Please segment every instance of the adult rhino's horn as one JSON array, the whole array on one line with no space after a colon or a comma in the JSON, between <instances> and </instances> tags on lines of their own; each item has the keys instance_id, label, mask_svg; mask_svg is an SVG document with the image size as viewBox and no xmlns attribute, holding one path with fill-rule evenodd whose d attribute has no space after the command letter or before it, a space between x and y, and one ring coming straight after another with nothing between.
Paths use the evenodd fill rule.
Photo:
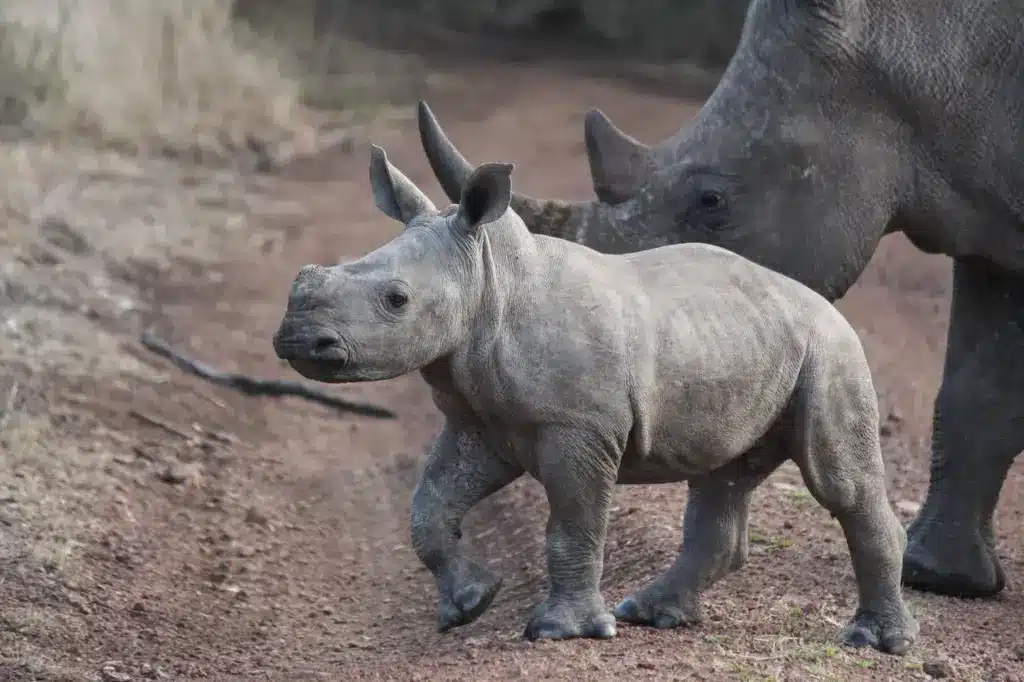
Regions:
<instances>
[{"instance_id":1,"label":"adult rhino's horn","mask_svg":"<svg viewBox=\"0 0 1024 682\"><path fill-rule=\"evenodd\" d=\"M585 141L594 190L599 200L611 204L620 203L635 195L648 181L652 170L650 147L636 140L617 128L603 112L595 108L587 112L584 123Z\"/></svg>"},{"instance_id":2,"label":"adult rhino's horn","mask_svg":"<svg viewBox=\"0 0 1024 682\"><path fill-rule=\"evenodd\" d=\"M462 188L475 168L464 158L444 132L430 108L424 100L418 102L418 125L421 142L429 163L444 192L451 201L456 203L460 200Z\"/></svg>"},{"instance_id":3,"label":"adult rhino's horn","mask_svg":"<svg viewBox=\"0 0 1024 682\"><path fill-rule=\"evenodd\" d=\"M455 203L459 202L464 185L474 170L474 166L462 155L444 132L432 111L425 101L419 100L417 109L418 126L422 145L430 166L448 198ZM532 229L528 216L543 214L546 208L550 211L551 205L560 205L565 202L541 202L521 194L512 192L511 207L524 218Z\"/></svg>"}]
</instances>

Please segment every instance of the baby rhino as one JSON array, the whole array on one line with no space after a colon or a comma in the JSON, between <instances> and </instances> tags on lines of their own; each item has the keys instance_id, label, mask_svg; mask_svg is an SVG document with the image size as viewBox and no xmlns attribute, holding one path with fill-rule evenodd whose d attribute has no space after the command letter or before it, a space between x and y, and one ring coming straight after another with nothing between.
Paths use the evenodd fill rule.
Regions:
<instances>
[{"instance_id":1,"label":"baby rhino","mask_svg":"<svg viewBox=\"0 0 1024 682\"><path fill-rule=\"evenodd\" d=\"M905 534L887 500L879 441L876 393L858 336L835 308L808 288L721 248L697 244L674 245L626 255L606 255L569 241L532 235L510 207L512 164L484 163L464 182L459 205L440 210L373 146L369 176L377 208L407 226L399 236L354 262L332 267L305 265L295 279L274 344L276 353L306 378L327 382L381 381L419 370L446 419L413 495L411 532L414 551L437 580L441 631L470 622L487 610L502 581L463 552L459 542L463 517L478 502L527 473L543 484L550 507L547 535L548 594L526 626L526 638L614 637L617 620L666 628L696 623L701 590L741 566L747 558L749 504L753 490L788 458L797 464L812 495L838 519L847 538L859 594L858 608L839 638L844 644L903 654L915 640L919 628L904 606L900 585ZM599 590L609 509L615 484L656 484L689 481L681 550L671 568L609 612Z\"/></svg>"}]
</instances>

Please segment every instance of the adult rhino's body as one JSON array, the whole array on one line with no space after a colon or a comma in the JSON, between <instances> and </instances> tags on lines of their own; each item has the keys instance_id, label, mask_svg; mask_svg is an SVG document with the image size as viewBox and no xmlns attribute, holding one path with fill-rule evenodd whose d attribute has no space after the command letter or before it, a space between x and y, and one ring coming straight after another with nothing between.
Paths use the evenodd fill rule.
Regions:
<instances>
[{"instance_id":1,"label":"adult rhino's body","mask_svg":"<svg viewBox=\"0 0 1024 682\"><path fill-rule=\"evenodd\" d=\"M831 300L840 298L861 274L885 233L902 231L918 248L954 258L954 288L943 381L935 404L931 484L920 515L911 526L903 581L919 588L954 595L993 595L1005 586L1005 577L995 552L992 519L1008 468L1024 446L1024 46L1024 6L1014 0L966 0L950 4L911 0L753 0L736 53L721 80L695 120L666 141L650 148L626 136L596 109L587 114L585 132L597 202L572 203L515 196L512 205L533 232L558 236L608 252L632 251L675 242L697 241L717 244L803 282ZM451 145L424 103L420 106L421 137L432 166L447 194L454 198L471 167Z\"/></svg>"}]
</instances>

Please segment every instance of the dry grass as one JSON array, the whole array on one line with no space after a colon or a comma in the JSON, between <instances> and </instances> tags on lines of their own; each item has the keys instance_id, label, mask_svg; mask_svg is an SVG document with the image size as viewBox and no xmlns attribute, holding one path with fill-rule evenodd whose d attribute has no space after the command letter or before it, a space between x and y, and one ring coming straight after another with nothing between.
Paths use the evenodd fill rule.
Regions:
<instances>
[{"instance_id":1,"label":"dry grass","mask_svg":"<svg viewBox=\"0 0 1024 682\"><path fill-rule=\"evenodd\" d=\"M231 0L154 0L148 3L125 0L15 0L0 7L0 88L6 119L52 135L87 134L115 144L136 148L149 146L218 148L245 145L247 138L272 139L294 129L300 92L299 78L287 73L282 54L231 19Z\"/></svg>"}]
</instances>

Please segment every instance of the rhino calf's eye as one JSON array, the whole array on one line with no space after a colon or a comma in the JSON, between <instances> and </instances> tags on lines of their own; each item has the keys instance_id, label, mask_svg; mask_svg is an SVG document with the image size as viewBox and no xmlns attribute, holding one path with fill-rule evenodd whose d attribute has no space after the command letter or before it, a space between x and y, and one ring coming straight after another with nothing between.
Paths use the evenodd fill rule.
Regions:
<instances>
[{"instance_id":1,"label":"rhino calf's eye","mask_svg":"<svg viewBox=\"0 0 1024 682\"><path fill-rule=\"evenodd\" d=\"M398 291L391 291L385 297L385 301L388 307L392 310L399 310L405 306L408 302L409 298L404 292Z\"/></svg>"}]
</instances>

